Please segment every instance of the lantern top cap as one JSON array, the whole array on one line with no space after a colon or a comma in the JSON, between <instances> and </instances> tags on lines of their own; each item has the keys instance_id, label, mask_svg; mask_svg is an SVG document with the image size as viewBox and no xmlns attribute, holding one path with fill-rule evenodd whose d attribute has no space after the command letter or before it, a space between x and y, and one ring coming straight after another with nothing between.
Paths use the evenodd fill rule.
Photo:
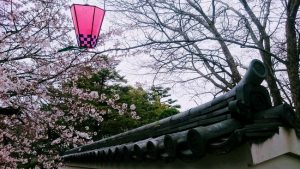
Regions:
<instances>
[{"instance_id":1,"label":"lantern top cap","mask_svg":"<svg viewBox=\"0 0 300 169\"><path fill-rule=\"evenodd\" d=\"M84 4L72 4L71 7L76 6L88 6L97 8L101 10L105 10L99 7L94 5Z\"/></svg>"}]
</instances>

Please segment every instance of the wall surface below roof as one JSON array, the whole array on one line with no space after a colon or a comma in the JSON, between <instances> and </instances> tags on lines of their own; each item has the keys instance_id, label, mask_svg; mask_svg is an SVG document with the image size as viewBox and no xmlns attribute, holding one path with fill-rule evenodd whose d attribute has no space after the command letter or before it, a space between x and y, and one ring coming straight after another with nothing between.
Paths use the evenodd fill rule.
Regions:
<instances>
[{"instance_id":1,"label":"wall surface below roof","mask_svg":"<svg viewBox=\"0 0 300 169\"><path fill-rule=\"evenodd\" d=\"M292 154L285 154L267 161L261 163L257 165L251 166L249 166L249 169L299 169L300 167L300 157Z\"/></svg>"},{"instance_id":2,"label":"wall surface below roof","mask_svg":"<svg viewBox=\"0 0 300 169\"><path fill-rule=\"evenodd\" d=\"M260 144L247 144L239 145L231 151L226 153L220 153L212 152L201 158L197 159L193 158L183 159L179 159L172 161L157 161L145 160L139 161L137 160L129 162L122 162L114 161L107 163L86 163L82 164L72 163L67 163L65 167L59 169L80 169L87 168L94 169L98 168L103 169L199 169L203 168L212 169L300 169L300 139L296 135L294 130L286 129L280 127L278 135L276 134L271 138Z\"/></svg>"},{"instance_id":3,"label":"wall surface below roof","mask_svg":"<svg viewBox=\"0 0 300 169\"><path fill-rule=\"evenodd\" d=\"M252 162L254 164L258 164L265 161L270 160L274 158L285 154L290 153L297 155L300 157L300 138L298 138L294 129L290 129L281 127L279 127L279 132L274 135L274 136L259 144L252 144L251 146ZM300 169L300 164L299 167Z\"/></svg>"},{"instance_id":4,"label":"wall surface below roof","mask_svg":"<svg viewBox=\"0 0 300 169\"><path fill-rule=\"evenodd\" d=\"M264 162L257 165L251 165L248 160L249 160L249 156L245 154L245 147L226 155L209 155L201 159L196 161L182 160L178 160L171 162L144 162L126 163L101 165L91 164L68 164L71 166L66 166L60 169L84 169L82 168L91 169L96 169L94 168L103 169L202 169L200 168L207 169L299 169L300 163L300 158L290 154L285 154L270 160Z\"/></svg>"}]
</instances>

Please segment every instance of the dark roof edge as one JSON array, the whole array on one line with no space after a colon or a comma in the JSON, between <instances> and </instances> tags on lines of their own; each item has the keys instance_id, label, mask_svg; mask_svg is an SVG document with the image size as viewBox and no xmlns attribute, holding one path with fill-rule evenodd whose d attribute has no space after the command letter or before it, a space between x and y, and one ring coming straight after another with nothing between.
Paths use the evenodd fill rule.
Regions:
<instances>
[{"instance_id":1,"label":"dark roof edge","mask_svg":"<svg viewBox=\"0 0 300 169\"><path fill-rule=\"evenodd\" d=\"M266 76L267 71L263 63L258 60L253 60L250 65L244 77L236 86L228 92L204 104L164 119L140 127L123 133L100 140L90 144L79 147L66 151L62 158L66 160L69 160L91 156L113 157L125 155L125 152L133 154L131 156L144 155L152 158L163 157L170 157L174 156L181 151L188 152L200 156L206 152L207 146L213 148L228 148L235 142L240 142L243 140L260 141L270 137L278 131L278 126L285 126L296 127L296 118L295 113L289 105L283 104L278 106L272 107L270 97L267 89L260 85L263 80Z\"/></svg>"}]
</instances>

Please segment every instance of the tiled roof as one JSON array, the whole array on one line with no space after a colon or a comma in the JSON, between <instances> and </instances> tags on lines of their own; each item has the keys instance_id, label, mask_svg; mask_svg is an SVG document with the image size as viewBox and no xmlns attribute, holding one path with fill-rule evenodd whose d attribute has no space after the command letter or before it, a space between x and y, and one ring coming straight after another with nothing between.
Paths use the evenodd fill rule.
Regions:
<instances>
[{"instance_id":1,"label":"tiled roof","mask_svg":"<svg viewBox=\"0 0 300 169\"><path fill-rule=\"evenodd\" d=\"M182 156L187 157L200 157L209 151L215 150L225 152L230 150L242 142L249 141L260 142L272 136L277 132L279 126L286 126L295 128L295 113L289 105L283 104L278 106L272 107L270 97L267 89L261 84L268 73L262 62L253 59L243 79L232 89L228 92L204 104L172 116L117 135L112 136L89 144L66 151L62 157L66 161L87 161L94 160L106 162L122 160L157 159L174 159Z\"/></svg>"}]
</instances>

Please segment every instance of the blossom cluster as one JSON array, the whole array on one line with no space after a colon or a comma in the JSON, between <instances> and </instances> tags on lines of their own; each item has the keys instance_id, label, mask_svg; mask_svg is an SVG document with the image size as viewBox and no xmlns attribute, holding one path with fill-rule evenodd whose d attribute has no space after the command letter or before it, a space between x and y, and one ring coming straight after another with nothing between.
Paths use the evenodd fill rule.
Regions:
<instances>
[{"instance_id":1,"label":"blossom cluster","mask_svg":"<svg viewBox=\"0 0 300 169\"><path fill-rule=\"evenodd\" d=\"M131 114L133 118L138 118L133 105L129 106L124 103L118 103L119 95L109 97L102 93L80 89L75 84L71 86L67 85L70 81L74 82L83 76L88 76L116 62L115 57L106 58L90 53L85 53L80 50L61 52L57 50L74 43L74 39L70 36L73 32L70 26L72 23L66 12L69 8L67 0L23 0L21 1L0 1L0 8L0 131L0 166L6 168L28 168L34 166L38 168L56 168L61 163L58 154L67 149L91 142L93 135L98 134L93 131L89 131L88 126L83 130L77 127L83 122L91 119L99 123L103 122L103 116L111 110L118 111L121 115L125 113ZM105 103L109 107L103 110L89 102ZM108 32L101 41L101 43L113 36L114 32Z\"/></svg>"}]
</instances>

